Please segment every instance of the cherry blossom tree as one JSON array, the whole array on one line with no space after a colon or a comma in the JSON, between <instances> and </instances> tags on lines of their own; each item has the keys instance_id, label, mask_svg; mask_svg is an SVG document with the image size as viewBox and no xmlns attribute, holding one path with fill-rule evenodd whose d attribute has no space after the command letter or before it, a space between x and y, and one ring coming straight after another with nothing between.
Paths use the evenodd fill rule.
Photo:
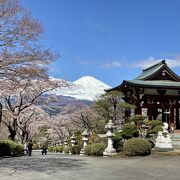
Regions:
<instances>
[{"instance_id":1,"label":"cherry blossom tree","mask_svg":"<svg viewBox=\"0 0 180 180\"><path fill-rule=\"evenodd\" d=\"M99 120L100 116L90 107L86 105L82 104L77 104L75 105L68 105L65 107L63 112L66 116L66 122L70 121L69 122L74 125L74 129L79 130L87 129L91 132L95 129L97 121Z\"/></svg>"},{"instance_id":2,"label":"cherry blossom tree","mask_svg":"<svg viewBox=\"0 0 180 180\"><path fill-rule=\"evenodd\" d=\"M0 83L0 98L1 102L0 111L0 122L1 120L2 113L1 109L4 109L6 112L3 117L3 123L7 126L10 133L9 137L13 140L17 134L18 129L19 131L20 125L21 113L32 106L40 101L42 102L43 99L41 95L58 87L63 87L68 85L64 80L59 81L50 79L47 72L50 63L51 63L55 60L57 56L50 49L46 49L42 46L41 41L42 33L43 33L41 25L38 21L31 16L30 12L22 7L20 5L18 0L0 0L0 76L1 74ZM26 118L28 119L28 114Z\"/></svg>"}]
</instances>

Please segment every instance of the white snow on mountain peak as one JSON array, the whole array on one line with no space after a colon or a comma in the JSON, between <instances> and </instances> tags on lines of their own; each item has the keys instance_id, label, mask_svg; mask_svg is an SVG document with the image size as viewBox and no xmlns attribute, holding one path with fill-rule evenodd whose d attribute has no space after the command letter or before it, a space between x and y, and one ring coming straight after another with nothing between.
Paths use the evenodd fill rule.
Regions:
<instances>
[{"instance_id":1,"label":"white snow on mountain peak","mask_svg":"<svg viewBox=\"0 0 180 180\"><path fill-rule=\"evenodd\" d=\"M99 95L101 95L105 93L104 89L107 89L112 88L101 81L91 76L85 76L73 82L71 87L69 88L57 88L53 93L57 95L67 96L74 97L74 98L83 100L83 99L92 101L96 99Z\"/></svg>"}]
</instances>

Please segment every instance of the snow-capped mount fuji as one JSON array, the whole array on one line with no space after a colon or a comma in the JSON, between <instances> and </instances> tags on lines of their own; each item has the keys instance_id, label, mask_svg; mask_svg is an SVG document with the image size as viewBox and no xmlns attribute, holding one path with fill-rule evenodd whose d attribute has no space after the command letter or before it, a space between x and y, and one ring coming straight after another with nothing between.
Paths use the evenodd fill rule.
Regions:
<instances>
[{"instance_id":1,"label":"snow-capped mount fuji","mask_svg":"<svg viewBox=\"0 0 180 180\"><path fill-rule=\"evenodd\" d=\"M87 100L94 101L98 96L103 94L105 93L104 89L108 89L111 88L111 87L99 80L91 76L85 76L73 82L71 87L67 88L57 88L54 92L53 90L53 94L64 96L69 96L78 99L83 100Z\"/></svg>"}]
</instances>

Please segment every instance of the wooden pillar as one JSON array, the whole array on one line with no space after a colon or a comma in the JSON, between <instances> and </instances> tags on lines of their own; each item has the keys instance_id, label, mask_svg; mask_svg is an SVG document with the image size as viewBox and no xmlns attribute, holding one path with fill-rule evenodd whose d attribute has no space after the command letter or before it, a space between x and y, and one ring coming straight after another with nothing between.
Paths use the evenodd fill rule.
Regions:
<instances>
[{"instance_id":1,"label":"wooden pillar","mask_svg":"<svg viewBox=\"0 0 180 180\"><path fill-rule=\"evenodd\" d=\"M166 114L163 113L165 112L164 109L162 109L162 122L166 122Z\"/></svg>"},{"instance_id":2,"label":"wooden pillar","mask_svg":"<svg viewBox=\"0 0 180 180\"><path fill-rule=\"evenodd\" d=\"M136 107L135 112L136 116L137 114L141 115L142 113L141 105L141 101L139 97L139 95L137 95Z\"/></svg>"},{"instance_id":3,"label":"wooden pillar","mask_svg":"<svg viewBox=\"0 0 180 180\"><path fill-rule=\"evenodd\" d=\"M149 117L149 120L152 120L153 115L152 111L152 107L150 105L148 108L148 112L147 113Z\"/></svg>"},{"instance_id":4,"label":"wooden pillar","mask_svg":"<svg viewBox=\"0 0 180 180\"><path fill-rule=\"evenodd\" d=\"M142 110L140 106L141 105L138 105L135 111L135 114L137 114L141 115L142 114Z\"/></svg>"},{"instance_id":5,"label":"wooden pillar","mask_svg":"<svg viewBox=\"0 0 180 180\"><path fill-rule=\"evenodd\" d=\"M179 115L179 107L177 107L176 110L176 129L180 129Z\"/></svg>"},{"instance_id":6,"label":"wooden pillar","mask_svg":"<svg viewBox=\"0 0 180 180\"><path fill-rule=\"evenodd\" d=\"M176 129L180 129L180 123L179 120L180 122L179 115L179 100L176 100Z\"/></svg>"}]
</instances>

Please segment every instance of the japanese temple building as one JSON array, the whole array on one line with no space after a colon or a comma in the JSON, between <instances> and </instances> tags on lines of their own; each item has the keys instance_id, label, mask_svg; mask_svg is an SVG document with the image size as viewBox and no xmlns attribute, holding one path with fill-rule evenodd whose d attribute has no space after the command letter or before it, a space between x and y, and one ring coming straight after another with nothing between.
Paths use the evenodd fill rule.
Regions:
<instances>
[{"instance_id":1,"label":"japanese temple building","mask_svg":"<svg viewBox=\"0 0 180 180\"><path fill-rule=\"evenodd\" d=\"M135 114L141 114L149 116L149 120L154 120L160 117L163 122L167 122L172 129L180 129L180 119L179 115L180 109L180 77L171 70L167 65L165 60L162 61L154 65L142 70L141 74L133 80L125 80L118 86L111 89L107 90L107 92L117 90L123 92L125 96L124 100L129 103L136 105Z\"/></svg>"}]
</instances>

